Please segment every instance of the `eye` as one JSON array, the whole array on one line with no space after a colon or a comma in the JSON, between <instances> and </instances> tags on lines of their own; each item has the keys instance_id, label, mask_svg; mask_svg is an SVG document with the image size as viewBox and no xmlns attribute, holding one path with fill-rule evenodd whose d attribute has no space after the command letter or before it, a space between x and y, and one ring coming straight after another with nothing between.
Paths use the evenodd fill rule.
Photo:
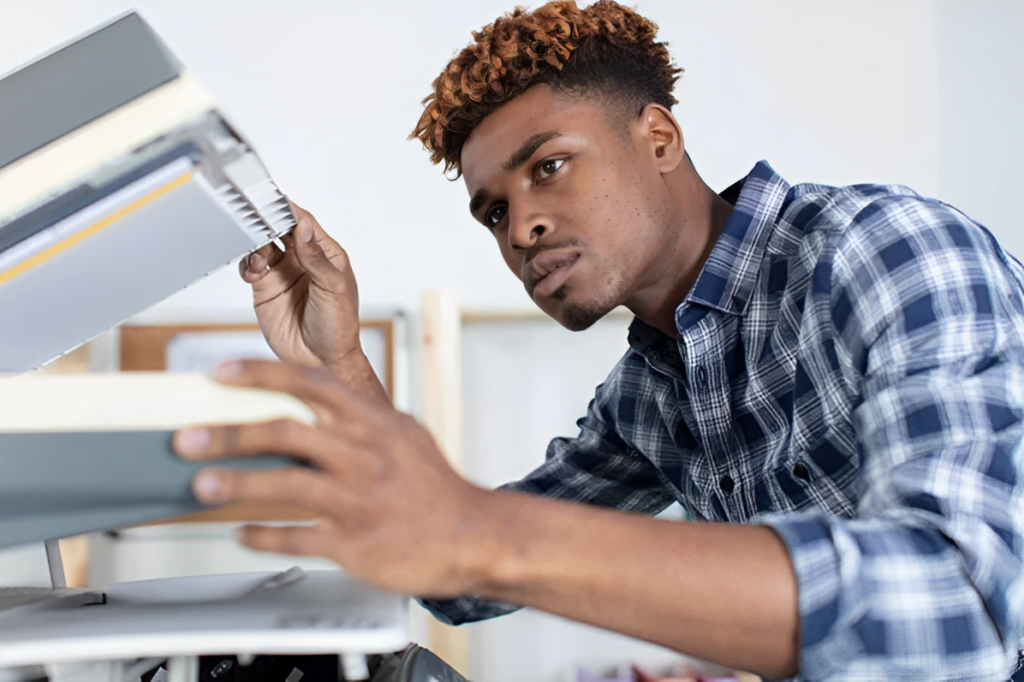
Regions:
<instances>
[{"instance_id":1,"label":"eye","mask_svg":"<svg viewBox=\"0 0 1024 682\"><path fill-rule=\"evenodd\" d=\"M486 214L484 220L485 224L490 228L497 226L504 218L507 212L507 206L503 204L498 204L491 208Z\"/></svg>"},{"instance_id":2,"label":"eye","mask_svg":"<svg viewBox=\"0 0 1024 682\"><path fill-rule=\"evenodd\" d=\"M536 167L534 180L537 182L542 181L550 177L559 170L564 163L566 159L549 159L541 162Z\"/></svg>"}]
</instances>

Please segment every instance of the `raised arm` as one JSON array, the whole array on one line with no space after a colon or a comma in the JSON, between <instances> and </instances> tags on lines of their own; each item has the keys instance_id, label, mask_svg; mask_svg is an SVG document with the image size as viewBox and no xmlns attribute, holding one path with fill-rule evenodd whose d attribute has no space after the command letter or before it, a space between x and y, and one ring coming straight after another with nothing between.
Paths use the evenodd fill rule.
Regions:
<instances>
[{"instance_id":1,"label":"raised arm","mask_svg":"<svg viewBox=\"0 0 1024 682\"><path fill-rule=\"evenodd\" d=\"M377 402L390 402L387 395L360 346L357 285L347 254L341 246L326 233L310 213L293 204L298 223L294 231L283 239L287 250L283 253L271 244L243 259L239 266L241 277L252 286L254 306L261 329L273 351L284 361L312 367L324 367L359 395Z\"/></svg>"}]
</instances>

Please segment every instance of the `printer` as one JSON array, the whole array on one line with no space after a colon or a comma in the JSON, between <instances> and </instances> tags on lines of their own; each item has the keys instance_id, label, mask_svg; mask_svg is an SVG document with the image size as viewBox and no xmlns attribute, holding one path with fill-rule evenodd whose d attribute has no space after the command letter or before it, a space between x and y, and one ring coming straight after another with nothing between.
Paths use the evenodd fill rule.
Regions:
<instances>
[{"instance_id":1,"label":"printer","mask_svg":"<svg viewBox=\"0 0 1024 682\"><path fill-rule=\"evenodd\" d=\"M0 374L23 374L58 357L237 258L281 239L296 223L290 206L250 145L139 15L131 12L0 78ZM96 393L64 401L85 408L77 423L58 430L30 423L32 416L60 411L54 396L70 397L74 389L26 376L0 378L0 403L7 399L0 426L0 547L29 543L46 544L52 587L0 587L0 682L141 682L351 680L463 681L432 653L409 644L408 599L368 588L338 571L287 571L187 577L116 584L100 588L67 588L56 538L173 516L199 508L189 486L197 465L175 458L169 444L175 420L140 429L100 423L88 412L101 402ZM159 403L177 399L212 420L225 417L209 406L226 405L259 420L267 405L280 416L283 397L246 398L201 377L161 379ZM121 378L119 415L148 401L137 392L154 390L153 377ZM293 467L291 460L269 456L217 466ZM282 414L302 419L304 406L291 404Z\"/></svg>"},{"instance_id":2,"label":"printer","mask_svg":"<svg viewBox=\"0 0 1024 682\"><path fill-rule=\"evenodd\" d=\"M0 373L19 373L45 364L242 255L278 240L296 224L290 206L245 138L224 117L207 94L137 13L129 13L0 79Z\"/></svg>"}]
</instances>

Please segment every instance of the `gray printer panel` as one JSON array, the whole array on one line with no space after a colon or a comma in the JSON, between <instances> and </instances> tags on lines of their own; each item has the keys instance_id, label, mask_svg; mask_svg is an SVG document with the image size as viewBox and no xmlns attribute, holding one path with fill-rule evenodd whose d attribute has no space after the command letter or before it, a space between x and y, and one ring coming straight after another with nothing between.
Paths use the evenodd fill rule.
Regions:
<instances>
[{"instance_id":1,"label":"gray printer panel","mask_svg":"<svg viewBox=\"0 0 1024 682\"><path fill-rule=\"evenodd\" d=\"M153 178L167 169L157 170L103 203L106 215L91 206L95 219L85 220L83 230L96 230L76 243L46 257L47 250L59 245L59 228L46 237L57 241L24 261L41 260L10 278L11 265L6 282L0 277L0 309L5 313L0 325L0 372L21 372L33 369L63 354L258 246L238 225L203 178L188 163L187 180L177 174L173 188L167 189L172 180L155 184L164 190L137 206L130 192L154 185ZM67 220L83 222L80 215Z\"/></svg>"}]
</instances>

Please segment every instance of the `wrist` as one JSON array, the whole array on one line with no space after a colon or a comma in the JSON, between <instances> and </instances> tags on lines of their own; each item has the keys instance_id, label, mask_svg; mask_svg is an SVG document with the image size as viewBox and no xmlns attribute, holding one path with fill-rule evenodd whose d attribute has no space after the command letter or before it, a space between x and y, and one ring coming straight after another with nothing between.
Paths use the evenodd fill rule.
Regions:
<instances>
[{"instance_id":1,"label":"wrist","mask_svg":"<svg viewBox=\"0 0 1024 682\"><path fill-rule=\"evenodd\" d=\"M539 501L525 494L499 490L486 490L474 487L475 492L463 513L457 540L453 545L457 548L455 570L462 593L498 600L510 599L521 588L524 577L529 573L527 566L534 551L533 543L535 536L529 511L530 502Z\"/></svg>"},{"instance_id":2,"label":"wrist","mask_svg":"<svg viewBox=\"0 0 1024 682\"><path fill-rule=\"evenodd\" d=\"M329 361L324 361L324 367L336 378L358 394L374 401L382 401L390 405L391 399L359 345L352 349Z\"/></svg>"}]
</instances>

